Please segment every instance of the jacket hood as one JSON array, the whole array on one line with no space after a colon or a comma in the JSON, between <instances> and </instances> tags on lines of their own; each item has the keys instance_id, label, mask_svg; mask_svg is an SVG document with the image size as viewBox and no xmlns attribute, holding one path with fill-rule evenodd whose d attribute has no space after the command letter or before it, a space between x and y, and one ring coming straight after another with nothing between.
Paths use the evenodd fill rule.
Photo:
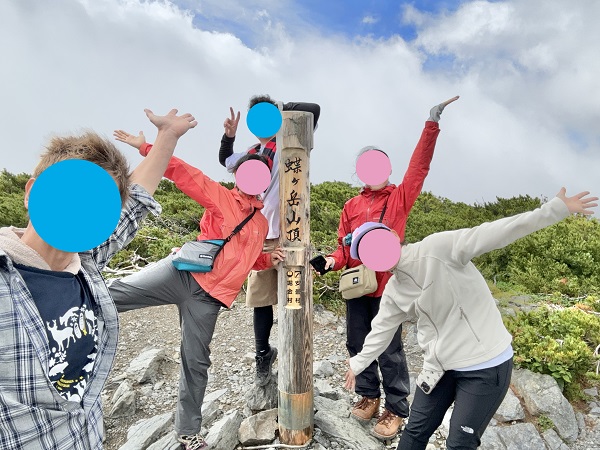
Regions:
<instances>
[{"instance_id":1,"label":"jacket hood","mask_svg":"<svg viewBox=\"0 0 600 450\"><path fill-rule=\"evenodd\" d=\"M16 263L48 271L52 270L48 264L41 255L22 241L21 238L26 230L22 228L10 227L0 228L0 250L4 251L11 260ZM71 261L63 271L77 274L81 267L81 262L78 254L74 253Z\"/></svg>"},{"instance_id":2,"label":"jacket hood","mask_svg":"<svg viewBox=\"0 0 600 450\"><path fill-rule=\"evenodd\" d=\"M262 209L264 205L262 201L256 196L249 195L242 192L236 187L231 190L232 193L237 202L241 204L245 208L247 204L248 208L254 208L258 210Z\"/></svg>"},{"instance_id":3,"label":"jacket hood","mask_svg":"<svg viewBox=\"0 0 600 450\"><path fill-rule=\"evenodd\" d=\"M360 194L361 195L369 198L373 195L379 196L383 196L387 197L388 196L396 189L396 185L391 183L389 184L383 188L378 190L372 190L370 187L366 186L361 189Z\"/></svg>"}]
</instances>

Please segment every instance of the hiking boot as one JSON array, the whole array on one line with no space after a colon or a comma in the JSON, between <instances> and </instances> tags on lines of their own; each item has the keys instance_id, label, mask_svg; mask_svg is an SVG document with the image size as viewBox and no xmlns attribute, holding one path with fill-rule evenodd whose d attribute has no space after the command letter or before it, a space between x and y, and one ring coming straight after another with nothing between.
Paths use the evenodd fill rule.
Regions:
<instances>
[{"instance_id":1,"label":"hiking boot","mask_svg":"<svg viewBox=\"0 0 600 450\"><path fill-rule=\"evenodd\" d=\"M401 425L403 424L403 418L393 413L386 408L372 431L372 434L376 437L381 440L385 440L392 439L397 435Z\"/></svg>"},{"instance_id":2,"label":"hiking boot","mask_svg":"<svg viewBox=\"0 0 600 450\"><path fill-rule=\"evenodd\" d=\"M256 373L255 384L260 387L267 385L271 378L272 372L272 366L277 356L277 349L272 346L265 356L256 356Z\"/></svg>"},{"instance_id":3,"label":"hiking boot","mask_svg":"<svg viewBox=\"0 0 600 450\"><path fill-rule=\"evenodd\" d=\"M360 401L355 405L351 413L353 417L361 421L370 421L373 417L377 417L378 415L380 403L380 398L374 398L362 397Z\"/></svg>"},{"instance_id":4,"label":"hiking boot","mask_svg":"<svg viewBox=\"0 0 600 450\"><path fill-rule=\"evenodd\" d=\"M185 450L197 450L208 449L208 445L200 434L194 435L186 435L178 436L177 440L182 444Z\"/></svg>"}]
</instances>

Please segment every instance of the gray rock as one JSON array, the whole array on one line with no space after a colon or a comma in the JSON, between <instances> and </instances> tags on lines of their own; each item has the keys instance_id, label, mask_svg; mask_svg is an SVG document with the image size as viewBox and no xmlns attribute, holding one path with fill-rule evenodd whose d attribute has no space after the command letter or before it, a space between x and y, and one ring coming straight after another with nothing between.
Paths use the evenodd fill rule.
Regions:
<instances>
[{"instance_id":1,"label":"gray rock","mask_svg":"<svg viewBox=\"0 0 600 450\"><path fill-rule=\"evenodd\" d=\"M583 390L584 394L585 394L592 397L598 397L598 389L595 387L592 388Z\"/></svg>"},{"instance_id":2,"label":"gray rock","mask_svg":"<svg viewBox=\"0 0 600 450\"><path fill-rule=\"evenodd\" d=\"M580 433L585 431L586 426L585 421L585 417L581 412L577 412L576 414L576 418L578 425Z\"/></svg>"},{"instance_id":3,"label":"gray rock","mask_svg":"<svg viewBox=\"0 0 600 450\"><path fill-rule=\"evenodd\" d=\"M328 439L319 428L315 428L314 431L313 436L313 440L319 444L326 449L328 449L331 447L331 443Z\"/></svg>"},{"instance_id":4,"label":"gray rock","mask_svg":"<svg viewBox=\"0 0 600 450\"><path fill-rule=\"evenodd\" d=\"M318 379L314 383L314 387L317 392L316 396L320 396L328 398L334 400L339 400L339 393L328 383L324 380Z\"/></svg>"},{"instance_id":5,"label":"gray rock","mask_svg":"<svg viewBox=\"0 0 600 450\"><path fill-rule=\"evenodd\" d=\"M144 351L137 357L131 361L127 371L126 369L127 376L135 382L140 384L150 380L154 380L156 378L161 362L165 359L166 353L164 349L157 349L153 348Z\"/></svg>"},{"instance_id":6,"label":"gray rock","mask_svg":"<svg viewBox=\"0 0 600 450\"><path fill-rule=\"evenodd\" d=\"M500 422L510 422L516 420L521 420L525 418L525 414L519 400L515 395L511 389L509 388L505 397L503 401L493 417Z\"/></svg>"},{"instance_id":7,"label":"gray rock","mask_svg":"<svg viewBox=\"0 0 600 450\"><path fill-rule=\"evenodd\" d=\"M322 432L330 436L334 440L343 444L343 448L355 450L381 450L385 447L376 439L369 435L368 431L355 421L341 418L333 413L325 410L319 410L314 416L314 423ZM331 443L333 448L333 441Z\"/></svg>"},{"instance_id":8,"label":"gray rock","mask_svg":"<svg viewBox=\"0 0 600 450\"><path fill-rule=\"evenodd\" d=\"M502 316L509 317L516 317L517 315L517 313L513 307L500 307L499 309L500 311Z\"/></svg>"},{"instance_id":9,"label":"gray rock","mask_svg":"<svg viewBox=\"0 0 600 450\"><path fill-rule=\"evenodd\" d=\"M219 389L221 390L217 390L205 395L203 402L205 403L209 403L217 400L227 393L228 389Z\"/></svg>"},{"instance_id":10,"label":"gray rock","mask_svg":"<svg viewBox=\"0 0 600 450\"><path fill-rule=\"evenodd\" d=\"M236 410L232 410L224 415L224 416L211 427L205 440L211 450L234 450L238 443L238 433L243 417L240 412Z\"/></svg>"},{"instance_id":11,"label":"gray rock","mask_svg":"<svg viewBox=\"0 0 600 450\"><path fill-rule=\"evenodd\" d=\"M267 385L261 387L254 385L248 386L244 397L249 408L254 412L272 409L278 407L278 388L276 371L274 372Z\"/></svg>"},{"instance_id":12,"label":"gray rock","mask_svg":"<svg viewBox=\"0 0 600 450\"><path fill-rule=\"evenodd\" d=\"M600 407L596 406L597 407L594 407L590 410L589 415L593 416L600 417Z\"/></svg>"},{"instance_id":13,"label":"gray rock","mask_svg":"<svg viewBox=\"0 0 600 450\"><path fill-rule=\"evenodd\" d=\"M542 437L543 437L547 445L549 450L569 450L569 447L565 444L557 433L552 429L548 429L542 433Z\"/></svg>"},{"instance_id":14,"label":"gray rock","mask_svg":"<svg viewBox=\"0 0 600 450\"><path fill-rule=\"evenodd\" d=\"M129 429L127 435L127 441L118 450L143 450L156 441L173 425L173 411L162 415L152 417L138 422Z\"/></svg>"},{"instance_id":15,"label":"gray rock","mask_svg":"<svg viewBox=\"0 0 600 450\"><path fill-rule=\"evenodd\" d=\"M131 384L128 380L124 380L119 386L113 395L112 402L113 405L108 415L112 418L128 417L135 414L136 408L135 402L136 398L136 394Z\"/></svg>"},{"instance_id":16,"label":"gray rock","mask_svg":"<svg viewBox=\"0 0 600 450\"><path fill-rule=\"evenodd\" d=\"M333 312L325 310L319 310L315 307L314 321L323 326L337 323L338 318Z\"/></svg>"},{"instance_id":17,"label":"gray rock","mask_svg":"<svg viewBox=\"0 0 600 450\"><path fill-rule=\"evenodd\" d=\"M332 365L330 361L326 360L318 361L313 363L313 375L319 377L323 378L332 376L335 372Z\"/></svg>"},{"instance_id":18,"label":"gray rock","mask_svg":"<svg viewBox=\"0 0 600 450\"><path fill-rule=\"evenodd\" d=\"M577 439L579 432L577 422L573 408L562 394L555 380L550 375L537 374L525 369L513 371L512 382L517 394L522 397L528 411L533 415L538 416L544 414L551 419L561 437L568 442L573 442Z\"/></svg>"},{"instance_id":19,"label":"gray rock","mask_svg":"<svg viewBox=\"0 0 600 450\"><path fill-rule=\"evenodd\" d=\"M278 413L278 409L273 409L261 412L242 421L239 430L239 440L243 446L250 446L266 444L270 443L275 440L278 427L277 419Z\"/></svg>"},{"instance_id":20,"label":"gray rock","mask_svg":"<svg viewBox=\"0 0 600 450\"><path fill-rule=\"evenodd\" d=\"M209 426L218 416L221 411L218 400L213 400L208 402L204 401L201 408L202 422L203 426Z\"/></svg>"},{"instance_id":21,"label":"gray rock","mask_svg":"<svg viewBox=\"0 0 600 450\"><path fill-rule=\"evenodd\" d=\"M506 446L504 444L501 440L498 434L498 427L490 427L488 426L481 438L480 450L506 450Z\"/></svg>"},{"instance_id":22,"label":"gray rock","mask_svg":"<svg viewBox=\"0 0 600 450\"><path fill-rule=\"evenodd\" d=\"M321 411L325 412L329 414L333 414L341 418L350 418L351 409L350 405L346 401L340 400L334 400L324 397L319 396L314 398L314 406L316 411Z\"/></svg>"},{"instance_id":23,"label":"gray rock","mask_svg":"<svg viewBox=\"0 0 600 450\"><path fill-rule=\"evenodd\" d=\"M145 449L148 450L181 450L181 444L177 441L177 437L175 431L167 434L157 441Z\"/></svg>"},{"instance_id":24,"label":"gray rock","mask_svg":"<svg viewBox=\"0 0 600 450\"><path fill-rule=\"evenodd\" d=\"M501 442L505 445L506 450L542 450L546 448L543 440L539 435L535 427L532 423L521 423L505 427L497 427L497 432Z\"/></svg>"}]
</instances>

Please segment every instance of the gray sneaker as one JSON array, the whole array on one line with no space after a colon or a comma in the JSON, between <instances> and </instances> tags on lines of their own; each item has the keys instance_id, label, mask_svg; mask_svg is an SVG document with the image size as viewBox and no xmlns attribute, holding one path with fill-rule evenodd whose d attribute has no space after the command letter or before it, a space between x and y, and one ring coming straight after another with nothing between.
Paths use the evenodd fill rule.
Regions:
<instances>
[{"instance_id":1,"label":"gray sneaker","mask_svg":"<svg viewBox=\"0 0 600 450\"><path fill-rule=\"evenodd\" d=\"M256 356L256 373L255 384L261 387L267 385L271 378L272 372L272 366L277 356L277 350L275 347L271 347L268 353L264 356Z\"/></svg>"},{"instance_id":2,"label":"gray sneaker","mask_svg":"<svg viewBox=\"0 0 600 450\"><path fill-rule=\"evenodd\" d=\"M185 450L199 450L208 449L208 446L203 437L199 434L195 435L189 435L178 436L177 441L183 445Z\"/></svg>"}]
</instances>

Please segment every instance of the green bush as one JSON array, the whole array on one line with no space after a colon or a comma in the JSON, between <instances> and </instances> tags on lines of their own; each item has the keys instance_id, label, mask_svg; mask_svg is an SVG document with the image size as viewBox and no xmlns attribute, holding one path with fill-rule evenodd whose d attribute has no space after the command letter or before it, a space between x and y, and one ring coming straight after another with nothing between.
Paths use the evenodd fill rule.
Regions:
<instances>
[{"instance_id":1,"label":"green bush","mask_svg":"<svg viewBox=\"0 0 600 450\"><path fill-rule=\"evenodd\" d=\"M557 299L562 296L568 300L560 303L572 304L569 299L600 295L600 226L597 220L579 216L566 219L560 223L526 237L503 249L490 252L475 259L474 262L485 278L497 288L524 293L551 295ZM436 196L428 191L419 196L407 221L406 242L416 242L431 234L439 231L476 226L484 222L534 209L541 204L542 199L523 196L471 205ZM199 220L205 210L185 195L170 181L162 180L154 196L163 207L163 214L157 219L150 217L145 221L139 236L112 264L116 267L126 263L127 258L135 254L144 260L153 261L164 257L171 246L177 246L197 233ZM359 193L360 189L347 183L334 181L311 185L311 241L316 253L327 254L337 247L337 230L343 205L349 199ZM0 226L14 225L23 228L27 223L27 214L23 204L24 186L30 176L25 174L14 175L4 169L0 174ZM337 290L338 271L322 279L315 277L316 300L331 305L343 304ZM589 306L599 311L600 305L596 303ZM228 188L234 187L232 183L221 183ZM163 244L156 241L165 239Z\"/></svg>"},{"instance_id":2,"label":"green bush","mask_svg":"<svg viewBox=\"0 0 600 450\"><path fill-rule=\"evenodd\" d=\"M505 323L508 330L513 336L513 346L515 353L515 363L520 366L536 372L550 375L555 378L561 387L575 383L579 383L594 366L593 352L596 345L600 344L600 317L587 313L576 308L557 310L543 307L530 312L521 312L515 317L505 317Z\"/></svg>"}]
</instances>

